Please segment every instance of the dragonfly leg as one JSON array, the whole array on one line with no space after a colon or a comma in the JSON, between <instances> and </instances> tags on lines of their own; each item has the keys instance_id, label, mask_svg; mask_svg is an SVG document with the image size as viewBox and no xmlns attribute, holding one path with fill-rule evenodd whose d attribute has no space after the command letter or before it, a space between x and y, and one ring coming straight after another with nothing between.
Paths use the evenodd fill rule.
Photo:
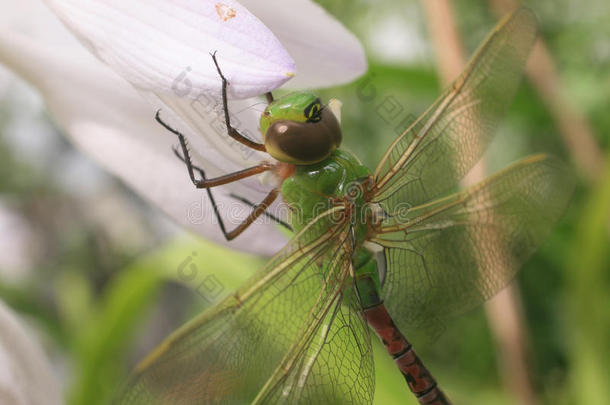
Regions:
<instances>
[{"instance_id":1,"label":"dragonfly leg","mask_svg":"<svg viewBox=\"0 0 610 405\"><path fill-rule=\"evenodd\" d=\"M261 215L265 215L272 220L292 231L292 228L287 224L278 218L266 211L268 207L277 197L279 193L279 189L272 190L264 200L260 204L255 204L244 198L234 194L230 194L231 197L243 202L252 208L251 214L236 228L229 232L226 231L226 227L218 208L217 204L210 187L205 188L222 232L227 240L232 240L240 234ZM191 169L197 171L202 179L206 179L205 171L201 167L191 164ZM173 148L174 154L182 161L186 164L188 160L183 157L179 152L177 148Z\"/></svg>"},{"instance_id":2,"label":"dragonfly leg","mask_svg":"<svg viewBox=\"0 0 610 405\"><path fill-rule=\"evenodd\" d=\"M293 231L293 229L290 225L269 212L265 211L263 215L277 223L277 224L282 226L290 231ZM251 207L251 208L255 208L256 204L245 198L232 193L230 193L229 196Z\"/></svg>"},{"instance_id":3,"label":"dragonfly leg","mask_svg":"<svg viewBox=\"0 0 610 405\"><path fill-rule=\"evenodd\" d=\"M253 224L256 219L265 213L267 209L277 198L279 196L280 190L279 188L275 188L268 193L268 194L260 203L254 206L248 217L243 220L236 228L229 232L227 232L225 227L222 221L219 221L222 231L224 235L227 240L231 240L238 236L246 230L249 226Z\"/></svg>"},{"instance_id":4,"label":"dragonfly leg","mask_svg":"<svg viewBox=\"0 0 610 405\"><path fill-rule=\"evenodd\" d=\"M203 178L201 179L194 179L193 184L198 188L204 188L209 189L209 188L230 183L249 177L271 170L275 167L274 165L266 162L261 163L261 164L245 169L210 179Z\"/></svg>"},{"instance_id":5,"label":"dragonfly leg","mask_svg":"<svg viewBox=\"0 0 610 405\"><path fill-rule=\"evenodd\" d=\"M289 226L274 216L266 212L269 205L276 199L279 194L279 188L273 189L262 202L257 205L252 204L248 200L242 199L242 202L247 201L248 205L253 207L252 212L237 228L227 233L226 228L215 199L210 188L229 183L273 169L275 165L264 162L256 166L212 179L207 179L205 172L202 168L193 164L192 163L185 137L178 131L174 129L164 122L160 117L160 111L157 111L155 118L164 128L178 136L183 154L182 156L176 147L171 148L175 155L186 165L190 179L197 188L205 188L222 232L227 240L232 240L244 231L249 226L261 215L265 215L269 217L273 220L285 226ZM199 173L200 177L198 180L195 176L195 170Z\"/></svg>"},{"instance_id":6,"label":"dragonfly leg","mask_svg":"<svg viewBox=\"0 0 610 405\"><path fill-rule=\"evenodd\" d=\"M204 177L200 179L195 178L195 171L190 156L186 140L183 134L170 126L161 119L160 114L160 110L158 110L154 119L166 129L174 134L178 137L181 147L183 155L182 157L174 148L174 153L184 162L187 168L190 179L197 188L208 188L230 183L271 170L275 167L273 164L265 162L255 166L211 179L208 179Z\"/></svg>"},{"instance_id":7,"label":"dragonfly leg","mask_svg":"<svg viewBox=\"0 0 610 405\"><path fill-rule=\"evenodd\" d=\"M224 76L219 66L216 56L216 52L211 54L211 55L220 77L222 81L222 100L226 126L228 135L235 140L252 149L265 152L266 150L265 145L251 140L239 133L236 129L231 126L230 115L228 108L227 91L228 81ZM272 99L271 93L266 93L267 100Z\"/></svg>"},{"instance_id":8,"label":"dragonfly leg","mask_svg":"<svg viewBox=\"0 0 610 405\"><path fill-rule=\"evenodd\" d=\"M289 230L290 231L294 231L290 225L269 212L265 211L263 215ZM256 208L256 204L252 202L244 197L239 196L233 193L230 193L229 196L247 205L252 208ZM216 208L216 203L209 186L206 190L214 208L215 208L215 213L220 222L219 215ZM206 177L204 169L198 166L191 163L191 168L197 171L202 179L206 179ZM172 149L174 153L183 163L187 164L186 160L180 153L176 147L173 147Z\"/></svg>"}]
</instances>

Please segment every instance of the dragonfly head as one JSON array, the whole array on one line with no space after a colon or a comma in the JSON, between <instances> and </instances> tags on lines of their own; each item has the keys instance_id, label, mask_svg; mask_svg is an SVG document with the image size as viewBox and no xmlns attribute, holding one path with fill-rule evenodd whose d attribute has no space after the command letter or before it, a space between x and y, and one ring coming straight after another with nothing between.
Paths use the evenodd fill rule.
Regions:
<instances>
[{"instance_id":1,"label":"dragonfly head","mask_svg":"<svg viewBox=\"0 0 610 405\"><path fill-rule=\"evenodd\" d=\"M260 126L267 152L276 159L282 162L298 165L308 165L320 162L328 157L340 145L342 137L340 126L337 119L330 109L323 105L317 96L309 92L295 92L277 99L269 104L261 116Z\"/></svg>"}]
</instances>

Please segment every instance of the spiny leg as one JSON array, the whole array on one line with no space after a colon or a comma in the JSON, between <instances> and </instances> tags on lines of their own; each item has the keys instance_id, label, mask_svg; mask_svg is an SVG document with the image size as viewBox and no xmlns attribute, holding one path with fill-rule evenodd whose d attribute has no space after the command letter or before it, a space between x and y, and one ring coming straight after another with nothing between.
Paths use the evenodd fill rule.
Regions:
<instances>
[{"instance_id":1,"label":"spiny leg","mask_svg":"<svg viewBox=\"0 0 610 405\"><path fill-rule=\"evenodd\" d=\"M226 231L226 228L223 221L222 217L220 213L215 199L210 188L205 188L206 191L211 203L213 210L225 239L230 240ZM188 166L190 162L188 163L179 153L178 149L175 147L173 147L174 154ZM202 179L206 178L204 170L198 167L191 164L191 166L193 169L198 171Z\"/></svg>"},{"instance_id":2,"label":"spiny leg","mask_svg":"<svg viewBox=\"0 0 610 405\"><path fill-rule=\"evenodd\" d=\"M238 236L244 231L259 217L266 212L267 208L276 200L280 192L279 188L273 188L268 194L261 202L254 207L246 219L245 219L234 229L230 232L225 234L225 236L229 241Z\"/></svg>"},{"instance_id":3,"label":"spiny leg","mask_svg":"<svg viewBox=\"0 0 610 405\"><path fill-rule=\"evenodd\" d=\"M277 224L282 226L290 231L293 231L293 228L287 223L280 219L276 216L266 211L263 214L263 215L277 223ZM256 204L245 198L237 195L233 193L230 193L229 196L247 205L252 208L256 207Z\"/></svg>"},{"instance_id":4,"label":"spiny leg","mask_svg":"<svg viewBox=\"0 0 610 405\"><path fill-rule=\"evenodd\" d=\"M272 190L264 200L259 204L253 204L248 200L230 193L230 196L249 205L252 209L250 215L239 225L234 230L227 232L226 227L220 213L216 202L209 187L205 189L209 197L216 217L222 232L226 239L230 241L239 235L249 227L260 215L264 215L292 231L292 228L287 224L266 211L266 210L277 197L279 190L277 189ZM206 178L204 169L191 164L192 168L198 172L203 179ZM180 154L177 148L174 147L173 150L175 155L186 164L186 160Z\"/></svg>"},{"instance_id":5,"label":"spiny leg","mask_svg":"<svg viewBox=\"0 0 610 405\"><path fill-rule=\"evenodd\" d=\"M290 231L293 231L292 227L288 224L269 212L265 211L263 215L268 218L280 225L284 227ZM216 217L219 221L221 229L224 229L224 225L217 209L216 203L212 194L210 188L206 188L214 209ZM258 205L243 197L237 195L233 193L230 193L229 196L245 204L254 209ZM192 168L199 173L200 177L205 179L206 177L204 169L196 165L191 164ZM176 147L173 147L172 149L174 153L183 163L187 164L187 162Z\"/></svg>"},{"instance_id":6,"label":"spiny leg","mask_svg":"<svg viewBox=\"0 0 610 405\"><path fill-rule=\"evenodd\" d=\"M273 164L265 162L255 166L211 179L201 178L203 179L195 179L194 170L191 160L186 140L183 134L173 128L164 122L160 116L160 110L158 110L155 116L156 121L166 129L174 134L178 137L184 157L183 161L185 162L190 179L197 188L208 188L230 183L236 181L268 171L274 168Z\"/></svg>"},{"instance_id":7,"label":"spiny leg","mask_svg":"<svg viewBox=\"0 0 610 405\"><path fill-rule=\"evenodd\" d=\"M222 100L226 126L228 135L235 140L252 149L260 151L266 151L265 145L251 140L240 134L236 129L231 126L230 115L228 108L227 91L228 81L224 76L219 66L216 56L216 52L213 52L211 55L219 75L222 81ZM266 93L267 101L271 95L272 99L271 93Z\"/></svg>"},{"instance_id":8,"label":"spiny leg","mask_svg":"<svg viewBox=\"0 0 610 405\"><path fill-rule=\"evenodd\" d=\"M210 189L211 187L228 183L268 170L271 170L274 166L268 163L264 163L254 167L208 180L203 169L192 164L186 141L183 134L166 124L160 117L160 109L156 114L155 118L165 129L178 136L184 156L181 155L176 147L171 148L175 154L187 167L190 178L194 185L198 188L205 188L222 232L226 239L230 241L239 235L244 231L261 215L266 213L266 209L272 204L279 194L279 188L273 189L262 202L254 206L249 216L238 225L233 231L227 232L224 222L220 213L216 202ZM194 172L195 170L199 172L201 179L196 179Z\"/></svg>"}]
</instances>

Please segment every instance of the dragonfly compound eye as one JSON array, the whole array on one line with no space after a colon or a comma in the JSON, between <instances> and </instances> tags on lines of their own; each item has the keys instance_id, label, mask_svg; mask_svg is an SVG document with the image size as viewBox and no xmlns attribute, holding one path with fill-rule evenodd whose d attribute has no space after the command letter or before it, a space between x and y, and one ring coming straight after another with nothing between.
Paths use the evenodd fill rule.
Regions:
<instances>
[{"instance_id":1,"label":"dragonfly compound eye","mask_svg":"<svg viewBox=\"0 0 610 405\"><path fill-rule=\"evenodd\" d=\"M307 123L288 120L277 120L269 126L265 134L265 146L269 154L276 159L283 162L299 165L307 165L317 163L325 159L340 145L342 137L340 126L336 118L330 109L321 107L320 102L309 105L305 111L305 115L308 119Z\"/></svg>"}]
</instances>

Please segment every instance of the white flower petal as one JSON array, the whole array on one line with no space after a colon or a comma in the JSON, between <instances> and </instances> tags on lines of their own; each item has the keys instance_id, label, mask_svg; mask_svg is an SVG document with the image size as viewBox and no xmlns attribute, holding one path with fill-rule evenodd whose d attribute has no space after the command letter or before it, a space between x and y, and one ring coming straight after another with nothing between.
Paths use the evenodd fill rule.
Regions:
<instances>
[{"instance_id":1,"label":"white flower petal","mask_svg":"<svg viewBox=\"0 0 610 405\"><path fill-rule=\"evenodd\" d=\"M7 202L8 198L0 198L0 282L10 285L22 283L31 276L31 271L41 254L39 247L38 233L35 232L28 220L20 213L13 209Z\"/></svg>"},{"instance_id":2,"label":"white flower petal","mask_svg":"<svg viewBox=\"0 0 610 405\"><path fill-rule=\"evenodd\" d=\"M317 88L334 86L350 82L366 72L367 64L363 48L358 39L339 22L320 6L311 0L241 0L242 4L255 15L273 32L295 60L297 71L296 77L284 86L291 88Z\"/></svg>"},{"instance_id":3,"label":"white flower petal","mask_svg":"<svg viewBox=\"0 0 610 405\"><path fill-rule=\"evenodd\" d=\"M65 46L57 46L57 38L66 33L60 23L53 24L54 16L36 4L36 0L23 0L22 4L29 2L32 7L13 17L15 27L20 18L30 21L32 16L41 16L36 21L36 29L21 29L33 36L27 37L12 31L0 30L0 60L29 81L41 91L52 115L78 147L97 160L100 164L123 180L145 198L157 205L182 225L218 242L226 243L215 220L211 220L211 207L204 190L196 190L189 181L184 165L170 152L177 139L153 121L154 112L132 87L95 59L77 43L66 41ZM228 246L259 254L273 254L282 246L286 239L272 223L256 224ZM249 182L238 182L213 191L224 207L223 217L234 223L245 214L245 207L240 205L237 213L229 213L237 205L235 200L227 196L229 191L258 202L267 190L254 180ZM205 168L215 172L226 173L222 167L227 164L227 159L219 154L211 154L205 148L196 150L204 159ZM210 166L210 160L219 164L215 167ZM46 29L39 29L42 24Z\"/></svg>"},{"instance_id":4,"label":"white flower petal","mask_svg":"<svg viewBox=\"0 0 610 405\"><path fill-rule=\"evenodd\" d=\"M177 92L176 83L185 72L189 73L188 88L180 88L180 96L196 97L203 93L218 95L220 82L210 54L216 51L224 74L231 83L230 93L233 97L242 98L259 95L278 87L295 75L294 62L271 31L246 9L234 0L174 0L170 2L162 0L88 0L46 0L63 21L91 51L139 89L160 91L169 94Z\"/></svg>"},{"instance_id":5,"label":"white flower petal","mask_svg":"<svg viewBox=\"0 0 610 405\"><path fill-rule=\"evenodd\" d=\"M62 403L58 381L53 374L49 363L41 347L26 331L20 323L16 315L0 300L0 403L4 405L37 405L41 404L58 405Z\"/></svg>"},{"instance_id":6,"label":"white flower petal","mask_svg":"<svg viewBox=\"0 0 610 405\"><path fill-rule=\"evenodd\" d=\"M196 99L183 98L170 95L142 91L141 94L151 102L155 110L161 110L161 118L172 127L185 135L192 149L195 159L205 163L209 177L228 173L258 164L262 161L270 157L266 154L249 148L229 137L226 130L221 102L216 98L202 94ZM259 129L259 120L261 112L266 103L257 98L229 101L229 109L231 113L231 123L241 134L261 143L261 135ZM260 187L260 183L254 179L245 179L245 184L256 189Z\"/></svg>"},{"instance_id":7,"label":"white flower petal","mask_svg":"<svg viewBox=\"0 0 610 405\"><path fill-rule=\"evenodd\" d=\"M318 5L309 0L242 0L242 2L273 31L297 62L297 76L287 83L285 87L323 87L336 85L351 81L365 72L367 65L362 47L356 37ZM181 96L182 88L188 89L191 72L184 69L174 87L176 91L172 94L157 91L147 96L156 107L168 112L168 120L173 127L180 129L193 145L195 150L209 150L210 145L226 159L225 164L233 163L237 166L223 167L229 171L253 165L268 157L244 147L226 136L219 96L201 94L195 99ZM258 108L252 107L257 101L252 99L241 102L234 100L229 103L233 119L232 124L243 134L255 140L261 139L258 130L258 120L265 103L259 104ZM215 110L219 116L212 116ZM173 110L174 114L170 114L168 110Z\"/></svg>"},{"instance_id":8,"label":"white flower petal","mask_svg":"<svg viewBox=\"0 0 610 405\"><path fill-rule=\"evenodd\" d=\"M256 164L267 156L251 150L227 137L219 98L221 79L213 65L209 53L215 43L230 50L219 60L223 72L230 82L229 89L235 93L237 88L244 85L239 81L252 79L243 69L250 70L258 66L249 62L248 57L263 56L266 63L278 64L285 59L283 49L269 31L237 3L199 2L195 5L187 0L169 3L149 2L144 6L139 1L132 1L127 5L117 0L99 0L84 3L74 0L47 0L68 25L96 54L141 91L157 109L163 109L163 118L187 137L195 151L206 151L198 156L213 175L234 171ZM309 86L328 86L348 81L364 72L367 65L359 41L337 21L316 4L308 0L292 0L288 2L253 1L248 2L266 22L277 30L299 60L303 73L297 83ZM233 119L232 124L243 134L253 139L260 139L258 128L259 109L249 107L254 103L250 100L240 103L235 101L230 104ZM221 27L216 32L206 25L207 32L202 31L201 22ZM276 60L268 56L269 52L280 52L283 56ZM234 50L247 49L232 56L232 61L224 58ZM197 49L192 49L193 38L199 38ZM200 70L202 66L207 75L202 83ZM251 42L260 42L269 46L261 48ZM235 62L243 70L232 72ZM240 43L238 48L230 48L232 43ZM242 34L234 38L236 29ZM266 41L258 40L262 34ZM256 92L262 94L263 88Z\"/></svg>"},{"instance_id":9,"label":"white flower petal","mask_svg":"<svg viewBox=\"0 0 610 405\"><path fill-rule=\"evenodd\" d=\"M273 222L265 218L249 228L233 242L226 242L219 228L206 192L195 189L186 174L184 165L176 159L167 159L167 148L144 148L142 139L126 137L124 133L112 127L102 126L89 122L72 126L73 141L83 150L96 159L103 159L109 170L113 172L119 172L124 181L140 194L149 198L169 214L176 218L182 226L204 235L210 240L256 254L270 255L278 251L287 240ZM224 222L229 230L233 228L247 216L251 209L216 188L213 192L215 199L223 215ZM234 188L233 192L241 196L247 196L253 201L263 200L264 194L254 192L241 186ZM108 159L107 155L112 155L113 159Z\"/></svg>"},{"instance_id":10,"label":"white flower petal","mask_svg":"<svg viewBox=\"0 0 610 405\"><path fill-rule=\"evenodd\" d=\"M83 3L72 0L49 0L63 18L100 57L132 81L156 106L163 107L162 117L187 135L197 162L205 167L208 175L223 174L260 161L264 156L247 150L226 137L218 111L219 79L206 50L193 49L192 40L202 28L192 23L204 14L201 3L195 6L185 0L171 5L173 10L159 0L147 3L142 13L136 13L139 2L122 3L117 0L99 0ZM13 68L43 90L51 111L77 144L113 172L184 225L204 235L222 239L216 228L208 223L193 223L186 215L189 209L206 200L204 191L193 189L185 175L178 175L185 168L167 151L175 139L152 121L153 112L143 105L135 92L103 68L94 64L83 52L74 53L72 44L67 48L54 40L48 30L37 28L38 43L21 38L17 40L6 32L0 40L0 57L9 58ZM301 65L301 84L309 86L327 86L351 80L367 68L361 48L354 36L312 1L299 0L278 3L249 0L248 5L256 9L256 14L280 33L282 38ZM247 250L272 254L286 239L271 225L255 225L263 231L250 230L235 243ZM261 138L256 129L260 107L248 108L257 101L233 101L231 106L236 127L253 138ZM236 203L225 194L232 191L257 202L268 189L254 178L214 190L218 198L231 205ZM232 69L246 69L246 65L219 56L222 69L231 82L230 89L241 97L247 94L245 83L236 83ZM267 57L260 63L270 63L276 67L286 61L281 50L280 55L262 53ZM209 78L193 67L202 62L207 59ZM231 21L232 11L222 6L218 15ZM195 53L185 64L177 55L184 55L185 49ZM225 5L242 14L238 4L226 0ZM168 21L191 21L184 26L169 26ZM276 50L275 37L262 45ZM122 31L133 26L141 36ZM114 18L102 19L109 11L114 11ZM238 35L229 39L243 46ZM267 89L259 89L251 94L260 94ZM243 60L241 52L234 60ZM99 14L85 13L97 9ZM139 52L146 52L143 61ZM164 85L157 87L159 79Z\"/></svg>"}]
</instances>

